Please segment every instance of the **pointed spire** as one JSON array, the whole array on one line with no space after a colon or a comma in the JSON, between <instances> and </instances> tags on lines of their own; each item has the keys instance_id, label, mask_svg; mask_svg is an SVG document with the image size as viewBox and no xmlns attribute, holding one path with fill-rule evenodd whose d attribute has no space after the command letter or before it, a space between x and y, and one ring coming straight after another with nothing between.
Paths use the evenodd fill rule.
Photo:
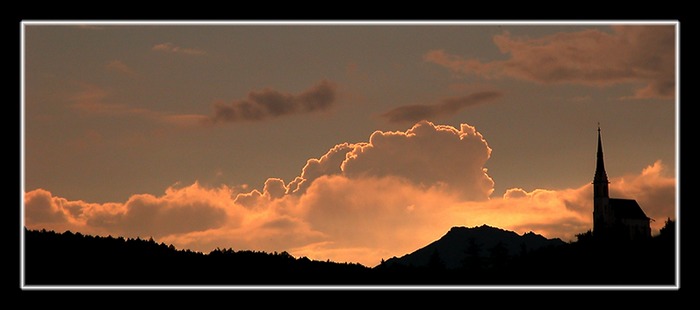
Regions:
<instances>
[{"instance_id":1,"label":"pointed spire","mask_svg":"<svg viewBox=\"0 0 700 310\"><path fill-rule=\"evenodd\" d=\"M608 180L604 165L604 161L600 127L598 122L598 137L597 156L596 169L593 183L608 183Z\"/></svg>"}]
</instances>

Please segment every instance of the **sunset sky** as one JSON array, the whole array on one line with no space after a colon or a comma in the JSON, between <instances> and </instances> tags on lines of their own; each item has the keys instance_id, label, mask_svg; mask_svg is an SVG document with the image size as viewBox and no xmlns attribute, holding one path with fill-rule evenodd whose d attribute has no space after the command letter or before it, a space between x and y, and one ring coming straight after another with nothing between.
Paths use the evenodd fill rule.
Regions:
<instances>
[{"instance_id":1,"label":"sunset sky","mask_svg":"<svg viewBox=\"0 0 700 310\"><path fill-rule=\"evenodd\" d=\"M529 231L567 241L592 228L592 183L595 167L598 123L601 131L611 197L636 199L650 218L654 235L668 218L676 219L678 118L677 22L618 23L410 22L195 23L44 22L28 21L23 24L23 225L31 229L68 230L91 234L147 238L206 253L217 247L239 250L286 251L297 257L377 265L381 259L405 255L441 237L452 227L489 225L524 233Z\"/></svg>"}]
</instances>

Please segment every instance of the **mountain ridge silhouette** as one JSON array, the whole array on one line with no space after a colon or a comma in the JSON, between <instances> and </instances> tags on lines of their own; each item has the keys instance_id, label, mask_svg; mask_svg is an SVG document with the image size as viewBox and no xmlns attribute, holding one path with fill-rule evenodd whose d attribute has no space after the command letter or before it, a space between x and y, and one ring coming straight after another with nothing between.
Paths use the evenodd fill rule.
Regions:
<instances>
[{"instance_id":1,"label":"mountain ridge silhouette","mask_svg":"<svg viewBox=\"0 0 700 310\"><path fill-rule=\"evenodd\" d=\"M493 250L501 250L500 255L513 256L522 254L528 251L536 250L543 247L563 245L566 243L559 238L549 239L531 231L520 235L515 232L484 224L475 227L453 226L447 233L437 240L415 251L400 257L392 257L383 263L390 265L397 264L417 267L428 266L432 257L437 253L442 262L447 269L454 269L462 267L471 250L473 255L486 258L491 256ZM499 243L504 249L498 249Z\"/></svg>"}]
</instances>

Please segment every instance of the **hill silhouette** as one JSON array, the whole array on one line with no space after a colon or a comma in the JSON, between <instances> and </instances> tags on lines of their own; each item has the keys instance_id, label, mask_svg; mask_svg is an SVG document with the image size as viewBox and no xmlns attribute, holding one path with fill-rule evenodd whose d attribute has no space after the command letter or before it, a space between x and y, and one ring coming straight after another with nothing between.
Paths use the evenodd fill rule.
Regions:
<instances>
[{"instance_id":1,"label":"hill silhouette","mask_svg":"<svg viewBox=\"0 0 700 310\"><path fill-rule=\"evenodd\" d=\"M471 228L465 227L452 227L444 236L430 244L414 252L398 258L394 257L384 263L388 265L398 264L406 266L424 267L432 263L437 263L436 259L448 269L455 269L463 267L467 260L474 257L490 258L492 256L506 256L511 257L529 251L538 249L547 246L558 246L566 243L559 239L548 239L531 231L521 236L514 232L486 225L476 227Z\"/></svg>"},{"instance_id":2,"label":"hill silhouette","mask_svg":"<svg viewBox=\"0 0 700 310\"><path fill-rule=\"evenodd\" d=\"M412 253L385 261L374 269L385 275L376 277L393 284L403 283L434 284L501 285L584 285L588 286L605 285L673 285L675 281L675 255L674 222L669 219L659 235L646 240L631 242L612 242L594 239L590 231L577 235L577 241L568 243L555 239L548 239L530 232L519 237L516 233L486 226L472 228L456 227L440 239ZM520 251L515 250L520 243Z\"/></svg>"},{"instance_id":3,"label":"hill silhouette","mask_svg":"<svg viewBox=\"0 0 700 310\"><path fill-rule=\"evenodd\" d=\"M92 236L68 231L61 233L50 231L25 230L24 255L25 285L290 285L550 285L675 285L675 248L674 221L668 220L661 234L646 241L620 244L596 241L590 231L580 234L577 241L568 243L557 239L548 239L533 233L519 234L486 225L472 228L454 227L442 237L421 249L398 258L394 257L372 268L359 264L312 260L306 257L296 258L286 252L269 253L249 250L218 249L205 253L182 250L153 240Z\"/></svg>"}]
</instances>

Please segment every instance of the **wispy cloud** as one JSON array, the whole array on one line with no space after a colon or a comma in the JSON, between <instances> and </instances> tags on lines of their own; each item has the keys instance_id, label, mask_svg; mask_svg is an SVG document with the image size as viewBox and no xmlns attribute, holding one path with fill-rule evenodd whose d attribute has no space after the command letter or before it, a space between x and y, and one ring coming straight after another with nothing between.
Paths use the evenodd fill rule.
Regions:
<instances>
[{"instance_id":1,"label":"wispy cloud","mask_svg":"<svg viewBox=\"0 0 700 310\"><path fill-rule=\"evenodd\" d=\"M334 102L336 97L336 92L335 85L327 80L323 80L310 88L298 94L283 93L272 89L265 89L261 91L251 91L245 99L237 100L229 104L219 102L214 104L214 114L209 120L214 123L249 121L258 121L295 114L310 113L329 109Z\"/></svg>"},{"instance_id":2,"label":"wispy cloud","mask_svg":"<svg viewBox=\"0 0 700 310\"><path fill-rule=\"evenodd\" d=\"M152 110L147 108L140 107L136 107L126 104L114 102L110 91L94 84L82 83L77 91L67 99L72 102L70 107L75 110L89 115L109 117L121 116L122 117L128 116L144 118L154 121L182 126L191 126L200 124L206 120L206 116L197 114L178 114Z\"/></svg>"},{"instance_id":3,"label":"wispy cloud","mask_svg":"<svg viewBox=\"0 0 700 310\"><path fill-rule=\"evenodd\" d=\"M390 122L417 122L423 120L433 120L440 116L453 114L465 108L487 102L501 97L503 93L496 91L481 91L470 95L443 99L438 103L430 105L412 105L400 106L382 114L381 117Z\"/></svg>"},{"instance_id":4,"label":"wispy cloud","mask_svg":"<svg viewBox=\"0 0 700 310\"><path fill-rule=\"evenodd\" d=\"M508 77L542 83L568 83L598 86L604 86L622 83L644 83L629 98L673 98L675 94L675 35L673 26L620 26L612 26L612 31L588 30L576 32L563 32L538 38L515 37L508 33L494 36L493 40L503 54L508 54L508 58L504 60L485 62L475 59L464 58L441 50L433 50L424 55L425 60L445 67L455 72L478 75L487 78L497 78Z\"/></svg>"},{"instance_id":5,"label":"wispy cloud","mask_svg":"<svg viewBox=\"0 0 700 310\"><path fill-rule=\"evenodd\" d=\"M136 71L127 65L123 62L119 60L113 60L105 64L105 68L109 71L115 72L123 75L130 76L136 76Z\"/></svg>"},{"instance_id":6,"label":"wispy cloud","mask_svg":"<svg viewBox=\"0 0 700 310\"><path fill-rule=\"evenodd\" d=\"M194 48L184 48L173 44L173 43L168 42L164 43L157 44L152 47L152 50L158 52L172 53L185 55L198 56L202 56L208 54L205 50Z\"/></svg>"}]
</instances>

